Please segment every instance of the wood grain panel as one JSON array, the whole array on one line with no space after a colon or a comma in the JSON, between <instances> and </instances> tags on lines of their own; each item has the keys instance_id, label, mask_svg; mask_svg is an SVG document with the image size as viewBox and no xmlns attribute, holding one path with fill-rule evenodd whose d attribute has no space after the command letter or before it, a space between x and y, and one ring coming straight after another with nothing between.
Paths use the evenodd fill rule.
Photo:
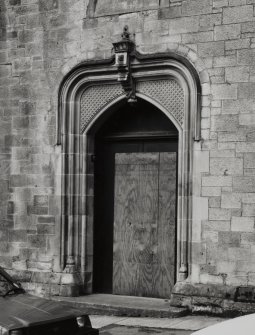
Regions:
<instances>
[{"instance_id":1,"label":"wood grain panel","mask_svg":"<svg viewBox=\"0 0 255 335\"><path fill-rule=\"evenodd\" d=\"M162 297L168 297L175 278L175 219L176 197L176 153L150 153L115 153L115 174L114 229L113 264L113 293L141 296Z\"/></svg>"}]
</instances>

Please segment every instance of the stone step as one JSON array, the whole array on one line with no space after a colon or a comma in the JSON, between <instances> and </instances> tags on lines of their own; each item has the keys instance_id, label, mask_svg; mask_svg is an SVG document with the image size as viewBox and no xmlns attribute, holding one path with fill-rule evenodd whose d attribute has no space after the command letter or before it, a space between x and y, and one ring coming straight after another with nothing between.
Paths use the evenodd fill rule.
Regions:
<instances>
[{"instance_id":1,"label":"stone step","mask_svg":"<svg viewBox=\"0 0 255 335\"><path fill-rule=\"evenodd\" d=\"M92 294L92 295L73 297L51 297L52 300L59 301L70 306L77 307L82 310L87 314L94 315L107 315L140 317L170 318L174 318L184 316L188 314L187 308L171 307L168 300L152 298L136 297L124 296L105 294Z\"/></svg>"}]
</instances>

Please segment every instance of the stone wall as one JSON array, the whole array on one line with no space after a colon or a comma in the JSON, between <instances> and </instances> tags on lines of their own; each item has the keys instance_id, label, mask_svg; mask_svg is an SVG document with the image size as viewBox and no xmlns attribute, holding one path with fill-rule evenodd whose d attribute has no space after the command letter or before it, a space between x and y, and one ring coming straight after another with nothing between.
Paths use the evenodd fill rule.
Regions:
<instances>
[{"instance_id":1,"label":"stone wall","mask_svg":"<svg viewBox=\"0 0 255 335\"><path fill-rule=\"evenodd\" d=\"M0 0L0 158L1 211L0 216L0 264L9 269L26 273L28 282L47 282L52 274L60 272L60 239L61 149L56 140L57 127L58 89L65 75L76 65L85 60L106 59L112 55L112 43L120 38L124 25L128 24L139 53L175 52L189 59L199 73L202 86L202 141L194 144L193 209L191 273L190 281L196 283L227 285L255 285L255 233L254 229L255 203L255 33L254 0L147 0L141 1L111 0ZM30 283L31 290L36 289L36 284ZM46 272L43 276L37 272Z\"/></svg>"}]
</instances>

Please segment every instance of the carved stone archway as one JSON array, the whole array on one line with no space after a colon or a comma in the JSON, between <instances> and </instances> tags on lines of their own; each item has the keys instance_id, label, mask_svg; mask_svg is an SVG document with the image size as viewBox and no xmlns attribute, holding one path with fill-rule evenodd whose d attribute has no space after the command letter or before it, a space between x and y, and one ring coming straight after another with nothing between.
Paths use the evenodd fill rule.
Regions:
<instances>
[{"instance_id":1,"label":"carved stone archway","mask_svg":"<svg viewBox=\"0 0 255 335\"><path fill-rule=\"evenodd\" d=\"M90 131L95 124L101 122L110 110L122 104L126 97L126 93L121 85L117 80L118 74L113 58L106 61L82 63L63 79L59 96L59 123L58 142L62 147L62 179L61 264L64 272L68 276L62 281L70 286L68 294L77 296L80 284L87 294L92 292L93 234L93 174L90 167L93 162L93 135ZM200 102L201 88L197 73L191 64L184 58L173 53L153 55L141 55L135 52L130 60L133 80L136 88L136 96L148 101L158 108L174 123L179 133L178 182L177 236L177 281L184 281L189 274L190 256L189 249L192 225L192 177L193 141L200 141Z\"/></svg>"}]
</instances>

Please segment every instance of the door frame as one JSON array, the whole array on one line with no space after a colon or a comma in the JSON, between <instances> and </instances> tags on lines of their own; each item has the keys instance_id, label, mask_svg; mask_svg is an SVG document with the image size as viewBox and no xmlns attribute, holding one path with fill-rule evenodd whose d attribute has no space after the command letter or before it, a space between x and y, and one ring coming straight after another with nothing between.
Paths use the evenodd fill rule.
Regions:
<instances>
[{"instance_id":1,"label":"door frame","mask_svg":"<svg viewBox=\"0 0 255 335\"><path fill-rule=\"evenodd\" d=\"M102 165L102 159L107 157L100 156L100 162L97 151L98 147L101 147L103 152L125 153L130 153L141 152L139 151L133 151L136 150L129 145L133 144L138 147L145 143L146 144L152 144L157 149L148 151L143 149L142 153L151 152L176 152L176 178L175 201L175 242L173 251L175 260L176 262L177 223L176 225L177 217L177 210L178 206L177 201L177 194L178 180L177 176L178 166L178 134L173 132L168 132L168 134L162 132L162 134L155 134L155 136L143 134L143 135L134 133L131 135L129 134L125 136L125 134L119 135L108 136L101 138L97 142L95 150L96 151L94 171L98 171L103 166L103 170L107 168ZM103 178L107 178L112 185L110 187L110 195L111 204L107 204L107 206L103 205L104 210L108 211L110 210L111 221L112 223L110 232L114 234L113 216L114 218L114 162L112 161L113 157L110 157L111 161L107 165L110 169L110 175L104 175ZM97 206L101 209L100 201L102 201L102 195L95 187L94 202L94 210L96 210ZM95 217L94 222L95 227L94 231L94 235L97 234L96 229L100 230L100 227L96 227L96 225L100 224L101 219L100 214L96 219L96 213L93 213ZM112 288L104 291L102 290L95 290L94 283L95 285L95 278L93 278L93 293L111 293ZM111 273L108 277L108 285L113 274L112 270ZM95 259L93 261L93 270L97 267ZM174 279L176 283L176 268L175 266L174 275ZM104 238L113 238L108 235L104 235ZM94 245L94 251L96 256L95 248L98 246ZM104 278L104 273L102 270L101 274ZM108 251L108 257L111 252L112 251ZM104 211L103 218L106 216ZM108 151L104 151L106 147ZM109 192L109 184L107 190ZM99 202L98 196L100 196L100 200ZM98 274L100 269L97 269ZM112 207L109 209L109 205ZM108 246L110 247L110 242ZM163 143L164 149L162 146ZM112 285L111 281L110 285ZM98 286L97 282L96 286Z\"/></svg>"},{"instance_id":2,"label":"door frame","mask_svg":"<svg viewBox=\"0 0 255 335\"><path fill-rule=\"evenodd\" d=\"M92 293L93 261L93 209L94 196L93 191L93 176L91 172L93 164L94 146L94 134L96 130L112 112L123 104L126 98L125 94L118 95L98 110L88 122L82 131L80 129L81 97L88 87L99 85L103 91L106 84L116 85L117 72L113 58L106 61L96 62L87 62L79 65L69 74L64 79L59 92L58 143L62 145L61 220L61 254L60 261L63 271L73 275L73 284L77 281L75 274L79 273L80 283L86 293ZM135 93L138 97L147 101L155 106L168 117L177 129L179 134L178 151L178 189L177 201L178 205L177 214L177 262L176 267L177 281L184 281L190 273L190 264L191 252L190 247L192 224L192 184L193 140L200 141L200 113L201 87L198 74L194 67L183 57L174 53L151 55L141 55L136 53L131 64L133 76L136 82L151 80L156 81L163 80L175 80L182 88L184 92L184 107L183 124L179 123L167 108L161 103L148 95L141 92Z\"/></svg>"}]
</instances>

